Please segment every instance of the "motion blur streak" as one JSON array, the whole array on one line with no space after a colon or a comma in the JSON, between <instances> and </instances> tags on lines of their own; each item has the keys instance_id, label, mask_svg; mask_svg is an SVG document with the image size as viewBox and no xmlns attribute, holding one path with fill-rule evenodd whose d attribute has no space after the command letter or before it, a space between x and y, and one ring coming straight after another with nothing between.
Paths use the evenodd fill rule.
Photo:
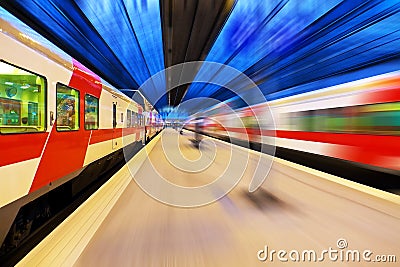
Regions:
<instances>
[{"instance_id":1,"label":"motion blur streak","mask_svg":"<svg viewBox=\"0 0 400 267\"><path fill-rule=\"evenodd\" d=\"M219 104L201 114L208 119L201 130L205 134L224 139L229 137L230 141L237 143L241 141L250 140L253 144L274 145L281 147L353 162L364 168L374 168L382 172L388 172L399 175L400 165L400 72L392 72L314 91L304 94L291 96L268 102L269 106L263 103L249 107L241 107L242 102L237 96L223 102L237 112L241 118L242 124L236 123L231 119L232 115ZM272 135L268 122L255 118L265 118L270 107L276 123L276 134L275 143L271 143L271 139L266 139ZM399 188L399 179L393 184L387 187ZM186 127L193 130L193 124ZM383 180L380 185L384 185L387 181ZM373 177L365 177L365 179L373 179Z\"/></svg>"},{"instance_id":2,"label":"motion blur streak","mask_svg":"<svg viewBox=\"0 0 400 267\"><path fill-rule=\"evenodd\" d=\"M351 187L342 185L339 178L324 179L324 174L316 172L310 173L307 168L291 165L282 160L274 162L268 182L260 189L253 193L247 192L247 187L257 160L253 152L241 183L226 196L218 201L201 208L185 209L164 205L149 197L132 181L73 266L108 266L112 265L127 266L280 266L281 262L277 260L275 255L273 262L259 262L256 253L266 245L271 249L298 250L312 249L318 251L332 247L337 249L336 242L339 238L345 238L349 245L349 249L370 250L377 254L400 255L399 239L400 235L400 214L397 203L381 199L364 192L363 186ZM200 173L190 173L182 171L170 164L164 156L161 140L157 142L149 156L136 174L141 179L145 179L154 173L154 166L168 181L183 186L194 187L210 183L217 174L224 171L230 151L230 145L216 140L217 155L215 159L208 169ZM180 149L184 156L195 161L200 155L199 150L190 145L193 135L187 131L182 135L170 128L161 133L170 136L172 142L166 142L169 149ZM316 266L315 262L300 262L298 266ZM233 145L233 153L240 154L247 153ZM317 262L318 266L332 265L331 261ZM174 135L179 135L179 148L175 146Z\"/></svg>"},{"instance_id":3,"label":"motion blur streak","mask_svg":"<svg viewBox=\"0 0 400 267\"><path fill-rule=\"evenodd\" d=\"M269 101L277 99L380 74L398 70L399 62L400 31L398 27L400 5L399 1L312 1L256 1L238 0L238 1L219 36L206 59L232 66L243 72L255 81ZM195 84L190 87L184 99L188 99L199 94L224 100L235 95L217 86Z\"/></svg>"}]
</instances>

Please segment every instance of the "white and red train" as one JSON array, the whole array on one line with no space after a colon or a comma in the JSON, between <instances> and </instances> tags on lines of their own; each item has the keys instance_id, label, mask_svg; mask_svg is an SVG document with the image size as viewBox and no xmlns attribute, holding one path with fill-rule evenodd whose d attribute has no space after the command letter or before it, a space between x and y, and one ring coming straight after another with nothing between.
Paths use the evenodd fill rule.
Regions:
<instances>
[{"instance_id":1,"label":"white and red train","mask_svg":"<svg viewBox=\"0 0 400 267\"><path fill-rule=\"evenodd\" d=\"M235 115L223 106L235 107L234 101L219 104L202 114L202 131L209 135L259 143L315 154L348 161L376 170L397 174L400 170L400 72L393 72L384 74L288 97L268 102L274 118L275 126L272 121L264 121L268 116L268 108L266 103L244 108L237 109ZM194 129L193 123L189 123L185 128ZM239 115L241 122L232 118ZM255 119L254 112L259 120Z\"/></svg>"},{"instance_id":2,"label":"white and red train","mask_svg":"<svg viewBox=\"0 0 400 267\"><path fill-rule=\"evenodd\" d=\"M145 142L162 129L162 120L156 111L146 111L143 107L115 89L91 71L47 41L11 16L0 16L0 142L1 149L0 158L0 244L15 246L23 237L27 235L35 217L42 217L51 211L52 202L61 202L77 193L124 158L123 148L129 148L133 153L141 148Z\"/></svg>"}]
</instances>

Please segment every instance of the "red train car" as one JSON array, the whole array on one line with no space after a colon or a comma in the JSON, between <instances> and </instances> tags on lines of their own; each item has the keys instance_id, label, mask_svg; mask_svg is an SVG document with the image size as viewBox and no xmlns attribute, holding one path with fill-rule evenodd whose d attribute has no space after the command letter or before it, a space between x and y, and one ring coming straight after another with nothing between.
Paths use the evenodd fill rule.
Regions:
<instances>
[{"instance_id":1,"label":"red train car","mask_svg":"<svg viewBox=\"0 0 400 267\"><path fill-rule=\"evenodd\" d=\"M220 137L228 137L235 140L259 143L328 157L354 163L366 168L399 175L400 167L400 72L396 71L350 82L297 95L287 97L249 107L237 109L233 113L222 104L215 106L202 115L208 118L202 130L207 134ZM233 102L224 105L235 106ZM242 120L234 120L238 116Z\"/></svg>"}]
</instances>

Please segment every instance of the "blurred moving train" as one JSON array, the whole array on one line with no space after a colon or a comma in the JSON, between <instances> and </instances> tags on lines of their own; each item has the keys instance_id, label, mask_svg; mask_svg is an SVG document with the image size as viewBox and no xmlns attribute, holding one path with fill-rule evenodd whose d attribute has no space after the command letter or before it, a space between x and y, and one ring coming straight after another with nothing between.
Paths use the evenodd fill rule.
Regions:
<instances>
[{"instance_id":1,"label":"blurred moving train","mask_svg":"<svg viewBox=\"0 0 400 267\"><path fill-rule=\"evenodd\" d=\"M61 205L78 194L86 187L117 164L124 160L124 153L134 154L162 128L162 119L156 111L148 110L109 85L88 69L50 43L24 24L10 15L0 13L0 147L0 242L1 246L0 255L16 246L42 221L46 220Z\"/></svg>"},{"instance_id":2,"label":"blurred moving train","mask_svg":"<svg viewBox=\"0 0 400 267\"><path fill-rule=\"evenodd\" d=\"M237 97L221 103L201 113L201 131L208 135L229 140L233 142L247 142L254 144L276 145L276 147L325 156L350 162L358 166L396 175L400 175L400 72L393 72L384 74L313 91L299 95L295 95L248 107L235 108L241 103ZM187 129L195 130L195 125L198 121L197 114L185 125ZM267 121L269 109L268 104L275 120L275 127L272 121ZM384 181L377 181L377 185L386 183ZM232 118L239 116L241 121ZM234 113L230 112L230 108L235 109ZM397 186L400 181L397 176ZM379 177L367 177L373 179Z\"/></svg>"}]
</instances>

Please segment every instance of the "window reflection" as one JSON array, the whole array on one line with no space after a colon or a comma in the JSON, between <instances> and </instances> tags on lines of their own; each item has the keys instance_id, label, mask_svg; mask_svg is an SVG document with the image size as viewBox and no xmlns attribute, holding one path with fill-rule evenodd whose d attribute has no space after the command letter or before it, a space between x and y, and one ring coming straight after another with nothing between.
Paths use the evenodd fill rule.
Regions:
<instances>
[{"instance_id":1,"label":"window reflection","mask_svg":"<svg viewBox=\"0 0 400 267\"><path fill-rule=\"evenodd\" d=\"M45 131L45 96L46 82L44 78L42 77L6 63L4 62L0 62L0 133L7 133L40 132Z\"/></svg>"},{"instance_id":2,"label":"window reflection","mask_svg":"<svg viewBox=\"0 0 400 267\"><path fill-rule=\"evenodd\" d=\"M64 131L79 130L79 92L77 90L61 84L57 84L57 131Z\"/></svg>"}]
</instances>

